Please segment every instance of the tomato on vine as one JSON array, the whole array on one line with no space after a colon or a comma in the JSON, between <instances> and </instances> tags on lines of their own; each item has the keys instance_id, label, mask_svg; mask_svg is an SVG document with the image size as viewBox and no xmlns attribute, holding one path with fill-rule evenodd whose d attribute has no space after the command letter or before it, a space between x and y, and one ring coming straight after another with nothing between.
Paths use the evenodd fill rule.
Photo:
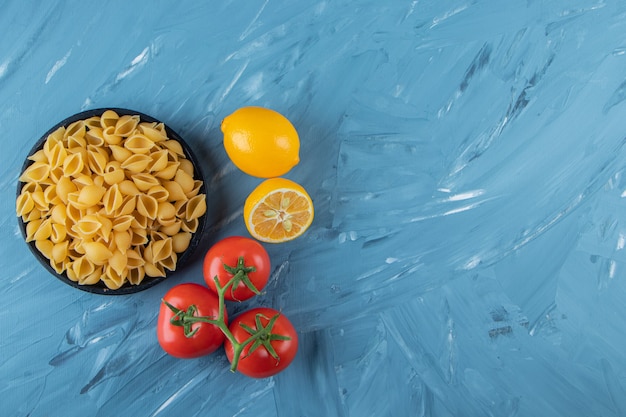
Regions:
<instances>
[{"instance_id":1,"label":"tomato on vine","mask_svg":"<svg viewBox=\"0 0 626 417\"><path fill-rule=\"evenodd\" d=\"M224 344L225 352L228 359L239 372L252 378L263 378L272 376L282 371L288 367L296 356L298 345L298 337L295 329L289 320L282 313L270 308L255 308L244 312L232 320L229 329L232 336L227 338Z\"/></svg>"},{"instance_id":2,"label":"tomato on vine","mask_svg":"<svg viewBox=\"0 0 626 417\"><path fill-rule=\"evenodd\" d=\"M224 342L225 336L222 330L216 325L210 322L192 321L184 321L185 316L201 316L216 321L228 322L226 310L222 307L218 297L206 287L195 283L184 283L172 287L164 296L160 308L157 326L157 337L160 345L170 355L184 359L200 357L216 351Z\"/></svg>"},{"instance_id":3,"label":"tomato on vine","mask_svg":"<svg viewBox=\"0 0 626 417\"><path fill-rule=\"evenodd\" d=\"M230 288L224 295L225 299L232 301L244 301L260 293L267 283L271 272L270 258L264 247L257 241L249 238L238 236L233 236L222 239L209 249L204 259L203 271L205 282L217 294L216 277L222 287L226 287L231 281Z\"/></svg>"}]
</instances>

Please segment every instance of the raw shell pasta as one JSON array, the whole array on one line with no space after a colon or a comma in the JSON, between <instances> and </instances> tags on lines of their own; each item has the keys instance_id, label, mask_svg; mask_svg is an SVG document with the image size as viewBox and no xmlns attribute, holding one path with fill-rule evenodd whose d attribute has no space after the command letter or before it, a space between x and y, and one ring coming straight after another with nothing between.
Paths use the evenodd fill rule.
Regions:
<instances>
[{"instance_id":1,"label":"raw shell pasta","mask_svg":"<svg viewBox=\"0 0 626 417\"><path fill-rule=\"evenodd\" d=\"M192 237L191 233L185 232L175 234L172 238L172 246L175 253L181 253L185 251L189 246Z\"/></svg>"},{"instance_id":2,"label":"raw shell pasta","mask_svg":"<svg viewBox=\"0 0 626 417\"><path fill-rule=\"evenodd\" d=\"M115 134L128 137L134 132L140 120L139 116L133 115L134 116L125 115L120 117L117 121L115 125Z\"/></svg>"},{"instance_id":3,"label":"raw shell pasta","mask_svg":"<svg viewBox=\"0 0 626 417\"><path fill-rule=\"evenodd\" d=\"M203 182L195 177L194 167L179 142L168 137L165 127L162 123L141 122L138 115L118 115L114 110L107 110L101 115L74 122L49 134L41 148L28 157L30 164L19 177L22 187L16 199L16 214L25 224L25 237L49 262L52 269L81 285L103 284L110 289L118 289L126 284L138 285L147 277L161 277L176 269L179 255L189 248L193 232L197 231L200 217L207 211L206 196L201 193Z\"/></svg>"},{"instance_id":4,"label":"raw shell pasta","mask_svg":"<svg viewBox=\"0 0 626 417\"><path fill-rule=\"evenodd\" d=\"M136 134L128 138L124 143L124 147L132 152L136 154L148 154L152 149L156 145L152 141L145 136L140 134Z\"/></svg>"},{"instance_id":5,"label":"raw shell pasta","mask_svg":"<svg viewBox=\"0 0 626 417\"><path fill-rule=\"evenodd\" d=\"M145 171L153 162L152 158L148 155L136 154L132 154L121 163L121 168L122 168L130 172L139 174Z\"/></svg>"},{"instance_id":6,"label":"raw shell pasta","mask_svg":"<svg viewBox=\"0 0 626 417\"><path fill-rule=\"evenodd\" d=\"M185 216L187 220L191 220L196 219L203 215L207 211L206 201L203 195L198 195L188 200L186 207Z\"/></svg>"}]
</instances>

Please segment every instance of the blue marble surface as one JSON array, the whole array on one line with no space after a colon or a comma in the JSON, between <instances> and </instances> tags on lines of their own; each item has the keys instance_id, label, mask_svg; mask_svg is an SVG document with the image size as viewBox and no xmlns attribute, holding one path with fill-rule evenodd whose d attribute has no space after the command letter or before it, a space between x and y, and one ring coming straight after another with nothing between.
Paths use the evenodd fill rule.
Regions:
<instances>
[{"instance_id":1,"label":"blue marble surface","mask_svg":"<svg viewBox=\"0 0 626 417\"><path fill-rule=\"evenodd\" d=\"M5 416L282 416L626 416L626 116L626 3L616 0L543 0L305 1L267 0L198 2L48 1L0 1L0 127L2 148L0 168L0 294L0 415ZM290 117L302 137L301 163L287 175L307 187L316 205L316 219L306 235L290 243L267 246L275 266L265 295L229 309L232 314L257 304L282 310L298 328L301 345L293 365L273 378L257 380L230 373L222 352L192 361L167 356L157 344L155 330L159 300L168 289L181 282L202 282L201 257L162 284L135 295L113 297L88 294L60 283L37 264L22 240L15 215L15 192L21 164L38 137L61 119L83 110L104 107L126 107L160 118L182 135L204 161L210 215L205 248L222 237L247 233L242 220L243 200L259 181L236 170L222 149L220 119L243 105L264 105Z\"/></svg>"}]
</instances>

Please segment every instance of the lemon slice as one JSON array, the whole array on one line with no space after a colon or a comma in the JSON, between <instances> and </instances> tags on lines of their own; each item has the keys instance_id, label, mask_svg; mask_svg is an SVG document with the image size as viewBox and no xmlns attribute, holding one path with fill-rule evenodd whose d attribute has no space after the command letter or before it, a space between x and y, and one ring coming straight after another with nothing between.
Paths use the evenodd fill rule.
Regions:
<instances>
[{"instance_id":1,"label":"lemon slice","mask_svg":"<svg viewBox=\"0 0 626 417\"><path fill-rule=\"evenodd\" d=\"M249 194L244 206L244 220L249 233L255 238L261 241L271 243L279 243L289 241L302 235L312 223L314 215L314 208L312 200L304 188L295 182L282 178L272 178L264 181Z\"/></svg>"}]
</instances>

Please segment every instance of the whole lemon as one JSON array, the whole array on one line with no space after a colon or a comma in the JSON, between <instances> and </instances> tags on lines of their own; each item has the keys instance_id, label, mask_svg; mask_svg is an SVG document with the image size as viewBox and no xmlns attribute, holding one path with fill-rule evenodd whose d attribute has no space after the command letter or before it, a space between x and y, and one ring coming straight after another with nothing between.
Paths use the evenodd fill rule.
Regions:
<instances>
[{"instance_id":1,"label":"whole lemon","mask_svg":"<svg viewBox=\"0 0 626 417\"><path fill-rule=\"evenodd\" d=\"M299 151L300 145L298 133L290 121L283 115L275 111L264 107L250 106L240 108L223 119L221 127L224 137L223 141L226 152L233 163L242 171L252 176L263 178L277 177L285 174L299 163Z\"/></svg>"}]
</instances>

